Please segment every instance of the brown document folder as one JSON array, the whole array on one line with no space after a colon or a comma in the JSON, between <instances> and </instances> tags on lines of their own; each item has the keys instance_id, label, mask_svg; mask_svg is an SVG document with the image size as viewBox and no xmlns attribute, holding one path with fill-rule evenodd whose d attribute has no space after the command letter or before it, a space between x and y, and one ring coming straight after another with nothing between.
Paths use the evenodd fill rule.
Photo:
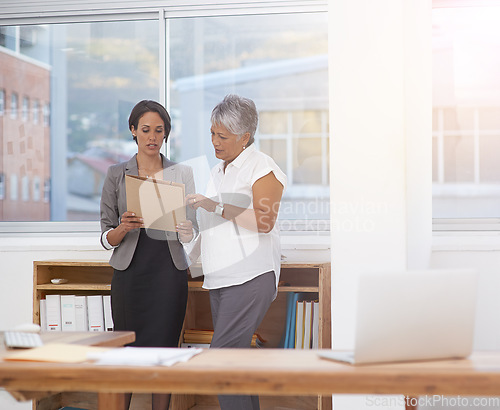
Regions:
<instances>
[{"instance_id":1,"label":"brown document folder","mask_svg":"<svg viewBox=\"0 0 500 410\"><path fill-rule=\"evenodd\" d=\"M184 184L130 175L125 175L126 185L127 210L134 213L138 216L143 218L144 222L145 228L176 232L176 225L186 219L185 194L185 186Z\"/></svg>"}]
</instances>

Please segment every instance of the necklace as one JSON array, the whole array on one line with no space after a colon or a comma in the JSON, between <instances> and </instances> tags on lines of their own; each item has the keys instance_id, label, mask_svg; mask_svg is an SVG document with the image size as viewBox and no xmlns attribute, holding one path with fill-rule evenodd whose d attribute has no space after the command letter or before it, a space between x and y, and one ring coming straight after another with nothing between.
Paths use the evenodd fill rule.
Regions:
<instances>
[{"instance_id":1,"label":"necklace","mask_svg":"<svg viewBox=\"0 0 500 410\"><path fill-rule=\"evenodd\" d=\"M155 170L147 170L143 168L138 168L139 173L139 177L140 176L148 178L153 177L159 172L163 169L162 168Z\"/></svg>"}]
</instances>

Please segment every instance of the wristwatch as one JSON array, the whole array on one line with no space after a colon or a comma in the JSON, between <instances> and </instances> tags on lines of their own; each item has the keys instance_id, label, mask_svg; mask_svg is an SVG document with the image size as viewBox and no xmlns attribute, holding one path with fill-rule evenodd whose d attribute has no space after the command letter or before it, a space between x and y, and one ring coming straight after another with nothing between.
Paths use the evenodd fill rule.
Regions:
<instances>
[{"instance_id":1,"label":"wristwatch","mask_svg":"<svg viewBox=\"0 0 500 410\"><path fill-rule=\"evenodd\" d=\"M216 205L215 210L215 214L220 216L221 217L223 216L224 206L224 204L222 203L220 203Z\"/></svg>"}]
</instances>

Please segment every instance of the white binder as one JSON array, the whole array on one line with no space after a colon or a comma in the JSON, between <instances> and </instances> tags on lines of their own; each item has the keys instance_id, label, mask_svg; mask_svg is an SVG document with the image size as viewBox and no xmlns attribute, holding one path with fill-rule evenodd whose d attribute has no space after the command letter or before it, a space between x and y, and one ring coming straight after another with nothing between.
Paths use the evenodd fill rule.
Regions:
<instances>
[{"instance_id":1,"label":"white binder","mask_svg":"<svg viewBox=\"0 0 500 410\"><path fill-rule=\"evenodd\" d=\"M109 295L103 295L104 320L105 331L113 331L114 327L113 318L112 320L111 300L111 296Z\"/></svg>"},{"instance_id":2,"label":"white binder","mask_svg":"<svg viewBox=\"0 0 500 410\"><path fill-rule=\"evenodd\" d=\"M103 302L102 295L87 295L88 319L88 323L89 331L94 332L100 332L104 331L104 323Z\"/></svg>"},{"instance_id":3,"label":"white binder","mask_svg":"<svg viewBox=\"0 0 500 410\"><path fill-rule=\"evenodd\" d=\"M86 296L75 296L75 325L76 331L88 331L88 323L87 304L87 300Z\"/></svg>"},{"instance_id":4,"label":"white binder","mask_svg":"<svg viewBox=\"0 0 500 410\"><path fill-rule=\"evenodd\" d=\"M61 295L61 321L62 325L61 327L62 331L76 331L75 304L75 295Z\"/></svg>"},{"instance_id":5,"label":"white binder","mask_svg":"<svg viewBox=\"0 0 500 410\"><path fill-rule=\"evenodd\" d=\"M48 294L46 297L46 307L47 329L49 331L61 331L61 300L60 295L55 295Z\"/></svg>"}]
</instances>

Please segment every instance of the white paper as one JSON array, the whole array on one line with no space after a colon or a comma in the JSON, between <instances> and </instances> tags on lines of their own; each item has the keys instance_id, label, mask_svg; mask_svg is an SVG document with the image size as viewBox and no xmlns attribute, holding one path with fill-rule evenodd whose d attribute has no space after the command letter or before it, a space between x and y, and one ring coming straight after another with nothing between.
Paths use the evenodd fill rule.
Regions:
<instances>
[{"instance_id":1,"label":"white paper","mask_svg":"<svg viewBox=\"0 0 500 410\"><path fill-rule=\"evenodd\" d=\"M201 348L159 348L137 347L125 347L113 349L108 351L88 355L88 359L95 361L95 364L102 365L117 365L140 366L170 366L179 362L184 362L203 351Z\"/></svg>"}]
</instances>

